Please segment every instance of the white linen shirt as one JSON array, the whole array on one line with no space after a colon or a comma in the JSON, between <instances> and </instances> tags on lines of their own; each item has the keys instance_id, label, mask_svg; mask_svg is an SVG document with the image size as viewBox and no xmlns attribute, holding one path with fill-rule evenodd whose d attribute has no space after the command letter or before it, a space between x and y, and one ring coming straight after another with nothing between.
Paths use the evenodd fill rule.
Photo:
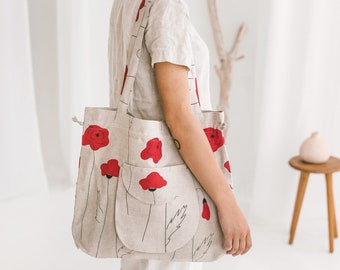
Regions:
<instances>
[{"instance_id":1,"label":"white linen shirt","mask_svg":"<svg viewBox=\"0 0 340 270\"><path fill-rule=\"evenodd\" d=\"M190 69L193 62L195 63L200 101L202 109L211 109L209 82L209 52L206 45L190 22L189 12L187 4L182 0L154 0L151 7L149 19L143 42L139 66L135 81L133 98L130 102L129 111L133 116L144 119L155 120L162 120L163 118L159 94L157 89L154 71L154 64L160 62L169 62L174 64L183 65ZM109 46L110 102L110 107L116 108L118 103L120 94L122 87L130 38L135 21L137 12L142 0L114 0L111 14Z\"/></svg>"}]
</instances>

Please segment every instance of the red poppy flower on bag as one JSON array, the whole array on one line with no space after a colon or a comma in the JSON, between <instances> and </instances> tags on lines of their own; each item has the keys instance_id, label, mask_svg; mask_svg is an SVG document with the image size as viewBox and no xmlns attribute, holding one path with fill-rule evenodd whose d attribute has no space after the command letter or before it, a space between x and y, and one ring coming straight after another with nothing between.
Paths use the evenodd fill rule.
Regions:
<instances>
[{"instance_id":1,"label":"red poppy flower on bag","mask_svg":"<svg viewBox=\"0 0 340 270\"><path fill-rule=\"evenodd\" d=\"M136 21L138 21L140 12L143 7L145 6L145 0L142 0L140 5L138 11L136 18Z\"/></svg>"},{"instance_id":2,"label":"red poppy flower on bag","mask_svg":"<svg viewBox=\"0 0 340 270\"><path fill-rule=\"evenodd\" d=\"M89 145L94 151L106 146L109 144L109 137L108 139L109 132L108 130L96 125L90 125L86 130L83 135L82 138L82 145Z\"/></svg>"},{"instance_id":3,"label":"red poppy flower on bag","mask_svg":"<svg viewBox=\"0 0 340 270\"><path fill-rule=\"evenodd\" d=\"M214 152L224 145L224 138L222 133L221 130L212 128L205 128L204 131L207 137L211 147L213 151Z\"/></svg>"},{"instance_id":4,"label":"red poppy flower on bag","mask_svg":"<svg viewBox=\"0 0 340 270\"><path fill-rule=\"evenodd\" d=\"M119 175L120 168L118 162L118 160L114 159L112 159L107 162L108 163L104 163L99 167L101 168L101 172L102 176L107 175L105 176L109 179L113 177L118 177Z\"/></svg>"},{"instance_id":5,"label":"red poppy flower on bag","mask_svg":"<svg viewBox=\"0 0 340 270\"><path fill-rule=\"evenodd\" d=\"M160 175L156 172L152 172L145 178L139 181L139 183L143 189L144 190L148 190L152 192L154 192L156 189L161 188L167 185L167 181Z\"/></svg>"},{"instance_id":6,"label":"red poppy flower on bag","mask_svg":"<svg viewBox=\"0 0 340 270\"><path fill-rule=\"evenodd\" d=\"M153 162L157 164L162 157L162 141L157 138L154 138L147 142L146 147L141 153L141 158L144 160L151 158L153 159Z\"/></svg>"},{"instance_id":7,"label":"red poppy flower on bag","mask_svg":"<svg viewBox=\"0 0 340 270\"><path fill-rule=\"evenodd\" d=\"M226 162L225 162L224 166L228 171L230 174L231 172L230 162L228 161Z\"/></svg>"},{"instance_id":8,"label":"red poppy flower on bag","mask_svg":"<svg viewBox=\"0 0 340 270\"><path fill-rule=\"evenodd\" d=\"M204 197L203 202L202 217L203 219L210 220L210 209L206 199Z\"/></svg>"}]
</instances>

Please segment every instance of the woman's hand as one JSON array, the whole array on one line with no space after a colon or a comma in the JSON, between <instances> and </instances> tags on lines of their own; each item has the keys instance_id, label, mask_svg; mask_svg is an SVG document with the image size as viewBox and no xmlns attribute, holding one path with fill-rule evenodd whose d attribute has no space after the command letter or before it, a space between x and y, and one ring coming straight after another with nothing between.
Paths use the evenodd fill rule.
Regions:
<instances>
[{"instance_id":1,"label":"woman's hand","mask_svg":"<svg viewBox=\"0 0 340 270\"><path fill-rule=\"evenodd\" d=\"M227 254L234 256L242 255L248 252L252 246L252 240L250 230L247 222L239 208L234 199L232 198L222 206L217 207L220 224L224 235L224 248Z\"/></svg>"}]
</instances>

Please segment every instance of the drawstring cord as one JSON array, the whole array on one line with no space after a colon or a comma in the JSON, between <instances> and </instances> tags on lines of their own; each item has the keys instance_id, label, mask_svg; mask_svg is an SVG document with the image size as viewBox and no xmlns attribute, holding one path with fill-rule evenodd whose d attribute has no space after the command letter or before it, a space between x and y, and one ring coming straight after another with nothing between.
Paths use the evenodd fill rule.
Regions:
<instances>
[{"instance_id":1,"label":"drawstring cord","mask_svg":"<svg viewBox=\"0 0 340 270\"><path fill-rule=\"evenodd\" d=\"M75 115L73 118L72 116L72 121L79 124L81 126L85 125L84 124L84 122L79 121L77 117Z\"/></svg>"}]
</instances>

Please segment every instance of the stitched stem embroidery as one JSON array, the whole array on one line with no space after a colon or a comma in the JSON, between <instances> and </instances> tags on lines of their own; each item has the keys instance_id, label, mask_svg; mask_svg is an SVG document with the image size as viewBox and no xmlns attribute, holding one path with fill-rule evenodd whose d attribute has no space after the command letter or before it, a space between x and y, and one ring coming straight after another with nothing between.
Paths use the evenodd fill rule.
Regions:
<instances>
[{"instance_id":1,"label":"stitched stem embroidery","mask_svg":"<svg viewBox=\"0 0 340 270\"><path fill-rule=\"evenodd\" d=\"M158 189L163 187L167 185L167 181L158 173L156 172L152 172L145 178L140 180L139 183L143 190L147 190L152 193L154 202L155 205L156 203L155 196L154 192ZM146 224L142 238L142 242L144 241L145 235L149 224L152 208L152 204L150 204L148 216Z\"/></svg>"},{"instance_id":2,"label":"stitched stem embroidery","mask_svg":"<svg viewBox=\"0 0 340 270\"><path fill-rule=\"evenodd\" d=\"M82 239L83 231L83 224L88 205L89 195L90 193L91 181L95 165L95 151L99 150L101 148L106 147L109 143L109 132L108 130L97 125L90 125L85 131L82 137L82 145L84 146L89 145L93 152L93 161L90 175L89 177L87 194L84 211L82 216L80 234L80 239Z\"/></svg>"}]
</instances>

